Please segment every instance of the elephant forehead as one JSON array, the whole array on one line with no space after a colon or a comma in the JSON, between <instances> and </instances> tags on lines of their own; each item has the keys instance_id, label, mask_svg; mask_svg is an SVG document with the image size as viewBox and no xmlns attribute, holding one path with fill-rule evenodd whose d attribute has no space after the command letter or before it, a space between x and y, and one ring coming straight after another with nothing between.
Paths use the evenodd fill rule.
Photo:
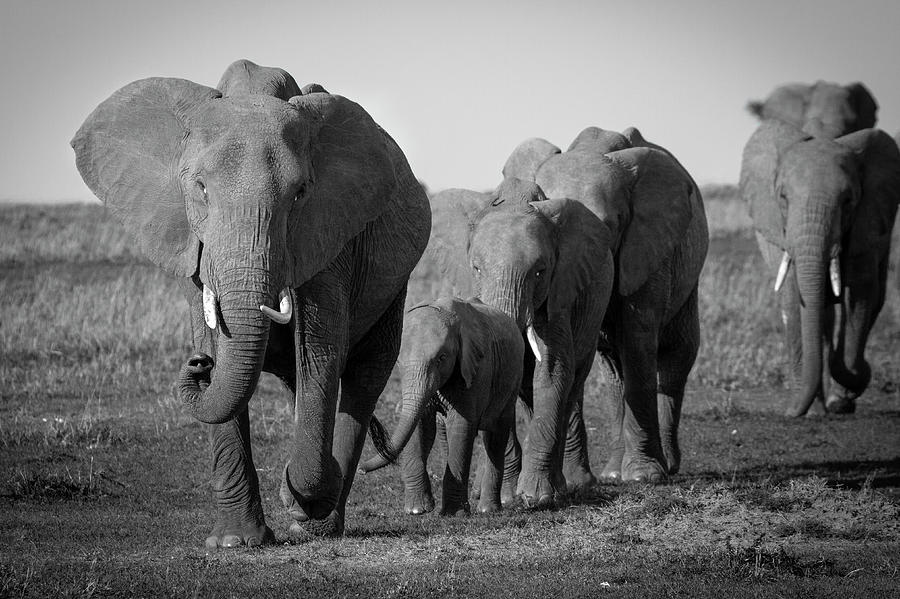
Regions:
<instances>
[{"instance_id":1,"label":"elephant forehead","mask_svg":"<svg viewBox=\"0 0 900 599\"><path fill-rule=\"evenodd\" d=\"M239 138L251 143L259 143L267 141L271 143L287 142L294 143L304 138L307 129L297 110L288 103L276 98L252 95L218 99L206 103L203 108L190 115L187 125L191 135L209 143L222 138Z\"/></svg>"},{"instance_id":2,"label":"elephant forehead","mask_svg":"<svg viewBox=\"0 0 900 599\"><path fill-rule=\"evenodd\" d=\"M514 264L531 264L546 253L553 247L551 231L544 221L544 217L536 212L532 215L503 213L488 215L478 224L472 237L470 252L477 254L489 265L504 267Z\"/></svg>"},{"instance_id":3,"label":"elephant forehead","mask_svg":"<svg viewBox=\"0 0 900 599\"><path fill-rule=\"evenodd\" d=\"M421 345L429 341L434 341L440 344L450 336L450 332L455 322L455 315L451 313L432 306L427 305L415 308L408 313L404 325L403 337L409 340L417 342Z\"/></svg>"},{"instance_id":4,"label":"elephant forehead","mask_svg":"<svg viewBox=\"0 0 900 599\"><path fill-rule=\"evenodd\" d=\"M854 158L851 150L829 139L815 138L810 140L796 144L787 150L781 160L781 171L783 175L790 175L785 182L789 184L791 180L800 180L818 185L827 185L831 186L845 182L853 171Z\"/></svg>"}]
</instances>

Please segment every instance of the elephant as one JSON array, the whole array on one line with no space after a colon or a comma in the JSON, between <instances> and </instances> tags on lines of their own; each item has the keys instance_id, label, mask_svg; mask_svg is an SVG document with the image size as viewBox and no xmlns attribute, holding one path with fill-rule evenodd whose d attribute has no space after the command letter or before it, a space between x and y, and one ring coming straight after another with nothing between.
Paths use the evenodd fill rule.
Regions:
<instances>
[{"instance_id":1,"label":"elephant","mask_svg":"<svg viewBox=\"0 0 900 599\"><path fill-rule=\"evenodd\" d=\"M764 101L750 101L746 109L761 120L773 119L781 121L814 135L830 138L836 138L858 130L874 127L877 121L878 104L869 90L860 82L843 85L819 80L812 84L791 83L777 87Z\"/></svg>"},{"instance_id":2,"label":"elephant","mask_svg":"<svg viewBox=\"0 0 900 599\"><path fill-rule=\"evenodd\" d=\"M609 228L615 267L615 281L602 326L594 342L608 384L603 399L609 418L611 445L608 459L601 473L602 479L659 483L679 471L681 459L678 430L685 385L699 348L698 280L708 251L708 227L700 191L691 176L669 151L644 139L635 127L620 133L590 126L579 133L565 152L544 139L534 138L522 142L512 153L503 168L503 175L535 181L550 198L572 198L586 207ZM568 417L564 457L566 478L570 486L593 482L588 459L580 389Z\"/></svg>"},{"instance_id":3,"label":"elephant","mask_svg":"<svg viewBox=\"0 0 900 599\"><path fill-rule=\"evenodd\" d=\"M864 357L865 341L884 302L891 232L900 199L900 151L888 134L876 129L864 129L832 140L813 136L779 121L765 121L756 129L744 148L740 180L740 193L749 206L759 246L769 268L777 272L774 287L779 296L784 324L788 366L792 377L792 396L786 414L795 417L806 414L815 401L823 402L825 410L836 413L854 412L856 400L870 382L871 370Z\"/></svg>"},{"instance_id":4,"label":"elephant","mask_svg":"<svg viewBox=\"0 0 900 599\"><path fill-rule=\"evenodd\" d=\"M514 429L507 451L507 469L500 501L508 504L519 494L528 507L552 507L556 495L566 493L566 477L575 484L584 483L584 471L563 472L561 440L572 404L580 404L585 380L591 368L602 321L612 289L614 275L610 233L606 225L581 203L566 198L548 199L536 182L507 178L490 194L458 189L444 191L432 200L436 206L449 203L459 206L455 219L444 218L446 230L437 239L458 240L435 248L430 244L428 250L448 256L447 263L468 265L467 276L480 299L511 317L531 348L523 358L522 399L528 414L528 451L523 460Z\"/></svg>"},{"instance_id":5,"label":"elephant","mask_svg":"<svg viewBox=\"0 0 900 599\"><path fill-rule=\"evenodd\" d=\"M345 508L371 414L398 355L407 280L428 241L431 217L428 201L399 147L359 105L314 83L301 89L287 71L240 60L228 67L216 89L182 79L155 77L132 82L115 92L89 115L72 140L77 166L85 182L131 235L147 257L178 280L190 307L194 354L183 365L176 381L180 399L195 418L208 424L212 456L212 484L218 516L206 543L209 548L264 544L274 539L264 517L249 436L249 402L263 370L277 375L294 395L294 432L279 494L293 521L290 531L337 535L343 532Z\"/></svg>"},{"instance_id":6,"label":"elephant","mask_svg":"<svg viewBox=\"0 0 900 599\"><path fill-rule=\"evenodd\" d=\"M379 421L373 417L369 432L381 451L361 466L362 472L370 472L400 459L405 492L404 510L407 514L420 515L435 509L426 463L435 438L435 417L437 411L445 416L446 464L443 476L441 515L469 514L468 481L475 437L480 429L487 460L482 474L478 510L481 514L501 510L500 497L506 449L510 431L515 425L515 403L521 387L524 342L515 322L502 312L474 298L468 300L446 297L416 305L407 312L398 363L402 374L402 413L397 427L389 440Z\"/></svg>"}]
</instances>

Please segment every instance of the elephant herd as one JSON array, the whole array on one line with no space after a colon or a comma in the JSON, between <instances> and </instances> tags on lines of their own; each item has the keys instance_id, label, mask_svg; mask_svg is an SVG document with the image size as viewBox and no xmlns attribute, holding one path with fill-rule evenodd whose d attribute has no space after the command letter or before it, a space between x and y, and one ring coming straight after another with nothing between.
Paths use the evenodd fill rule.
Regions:
<instances>
[{"instance_id":1,"label":"elephant herd","mask_svg":"<svg viewBox=\"0 0 900 599\"><path fill-rule=\"evenodd\" d=\"M209 424L216 519L206 547L258 546L275 540L265 521L251 446L248 405L262 370L276 374L294 394L294 431L279 493L297 532L340 536L353 477L399 460L408 514L422 514L435 508L425 461L437 437L447 449L441 513L468 513L468 482L474 440L480 430L487 457L479 474L478 511L492 513L519 496L527 506L550 506L563 494L593 485L583 413L584 385L597 354L610 390L604 398L611 442L601 479L657 483L680 470L678 430L685 385L699 348L698 282L708 249L707 223L700 189L673 155L631 128L619 133L589 126L564 151L544 139L527 139L512 151L493 192L447 189L430 202L395 141L357 104L312 83L301 88L287 71L240 60L228 67L216 89L173 77L137 80L115 92L89 115L72 142L80 175L151 260L176 278L189 304L195 352L178 373L178 395L194 417ZM872 374L862 355L868 333L883 303L891 230L900 197L900 154L893 140L874 127L876 102L862 85L819 84L785 86L751 108L762 120L744 152L740 188L753 216L761 251L776 275L794 381L791 414L802 415L818 399L832 412L850 412ZM434 297L405 311L407 282L425 250L442 263L441 275L459 297ZM403 380L401 417L392 435L372 415L398 357ZM517 399L528 423L523 444L515 432ZM379 454L359 463L368 432Z\"/></svg>"}]
</instances>

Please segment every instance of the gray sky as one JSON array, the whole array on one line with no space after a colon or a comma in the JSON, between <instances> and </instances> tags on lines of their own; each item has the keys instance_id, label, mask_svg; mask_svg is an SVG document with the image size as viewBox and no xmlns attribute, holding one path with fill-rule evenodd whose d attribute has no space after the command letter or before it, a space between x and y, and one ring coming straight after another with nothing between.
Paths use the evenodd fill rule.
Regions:
<instances>
[{"instance_id":1,"label":"gray sky","mask_svg":"<svg viewBox=\"0 0 900 599\"><path fill-rule=\"evenodd\" d=\"M403 148L417 176L434 191L448 187L491 188L498 183L505 158L522 139L538 135L564 147L589 124L617 130L636 125L648 139L670 148L700 183L737 182L742 147L756 125L744 109L747 99L764 97L775 85L789 81L864 81L880 103L879 126L894 135L900 128L900 5L896 0L752 0L732 1L666 0L444 1L436 3L423 0L342 2L259 1L251 11L243 1L3 0L0 4L0 157L0 198L22 200L91 199L76 170L69 140L91 110L114 91L133 80L150 76L183 77L212 87L230 61L240 58L289 70L300 84L316 82L363 105Z\"/></svg>"}]
</instances>

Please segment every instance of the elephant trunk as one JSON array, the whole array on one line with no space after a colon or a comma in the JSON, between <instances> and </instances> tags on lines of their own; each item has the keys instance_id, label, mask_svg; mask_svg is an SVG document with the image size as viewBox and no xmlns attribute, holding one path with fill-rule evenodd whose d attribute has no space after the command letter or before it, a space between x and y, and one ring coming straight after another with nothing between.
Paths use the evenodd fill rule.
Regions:
<instances>
[{"instance_id":1,"label":"elephant trunk","mask_svg":"<svg viewBox=\"0 0 900 599\"><path fill-rule=\"evenodd\" d=\"M407 364L402 367L403 373L412 373L411 376L404 375L400 420L392 436L388 439L379 421L373 418L370 424L370 433L379 455L368 460L360 466L359 471L365 473L376 470L396 461L411 437L428 404L432 400L440 385L436 376L430 372L426 364Z\"/></svg>"},{"instance_id":2,"label":"elephant trunk","mask_svg":"<svg viewBox=\"0 0 900 599\"><path fill-rule=\"evenodd\" d=\"M270 318L260 310L260 305L271 305L273 296L266 271L244 269L239 272L233 271L220 279L217 305L221 314L220 330L217 341L215 372L209 378L210 363L204 368L198 368L196 363L185 366L179 378L179 397L196 419L208 423L222 423L231 419L245 409L256 387L263 364L270 327Z\"/></svg>"},{"instance_id":3,"label":"elephant trunk","mask_svg":"<svg viewBox=\"0 0 900 599\"><path fill-rule=\"evenodd\" d=\"M823 344L825 329L825 303L827 279L827 261L823 251L802 252L795 256L795 266L800 299L800 324L802 359L799 379L795 380L796 387L789 415L802 416L807 412L815 399L822 394Z\"/></svg>"},{"instance_id":4,"label":"elephant trunk","mask_svg":"<svg viewBox=\"0 0 900 599\"><path fill-rule=\"evenodd\" d=\"M542 344L537 337L533 327L534 313L534 308L528 300L530 296L525 284L525 277L511 275L504 278L494 287L484 290L482 294L482 301L498 309L511 318L516 321L519 330L526 333L526 338L537 362L542 362Z\"/></svg>"}]
</instances>

